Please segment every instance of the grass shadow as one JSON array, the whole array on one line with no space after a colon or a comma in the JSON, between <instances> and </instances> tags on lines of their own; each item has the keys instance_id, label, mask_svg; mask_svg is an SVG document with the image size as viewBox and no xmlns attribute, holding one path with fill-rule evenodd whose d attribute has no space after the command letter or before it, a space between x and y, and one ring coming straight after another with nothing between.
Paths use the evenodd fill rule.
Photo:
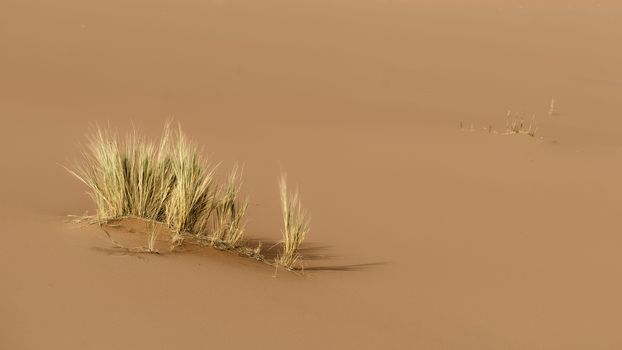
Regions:
<instances>
[{"instance_id":1,"label":"grass shadow","mask_svg":"<svg viewBox=\"0 0 622 350\"><path fill-rule=\"evenodd\" d=\"M389 262L382 262L384 261L363 263L343 264L332 264L330 261L340 257L329 253L331 246L308 242L303 242L298 251L302 257L304 267L294 269L294 271L303 272L328 272L332 271L347 272L362 271L375 267L385 265ZM191 244L178 247L172 251L166 249L168 242L163 234L161 238L159 249L160 254L155 254L143 251L134 251L130 248L120 247L92 247L91 250L113 256L127 256L134 257L138 259L146 259L146 254L164 256L169 254L192 255L206 255L214 257L225 251L209 246L197 245ZM261 244L260 254L269 262L275 261L278 257L281 251L282 241L259 239L245 239L244 245L250 247L256 247ZM110 227L117 235L123 236L123 233L130 233L130 238L134 238L133 244L137 244L142 243L142 240L136 240L136 234L146 236L147 232L142 230L135 222L122 222Z\"/></svg>"},{"instance_id":2,"label":"grass shadow","mask_svg":"<svg viewBox=\"0 0 622 350\"><path fill-rule=\"evenodd\" d=\"M145 259L145 255L150 254L148 255L153 255L164 256L161 254L156 254L144 252L134 252L127 249L115 247L103 248L105 247L91 247L90 250L112 256L127 256L134 257L138 259Z\"/></svg>"},{"instance_id":3,"label":"grass shadow","mask_svg":"<svg viewBox=\"0 0 622 350\"><path fill-rule=\"evenodd\" d=\"M326 261L338 258L338 256L333 254L328 253L331 247L327 245L322 245L315 243L307 242L303 242L298 250L302 257L304 268L297 268L296 271L341 271L345 272L360 271L379 266L385 265L389 262L375 262L351 264L331 265L332 264L319 265L322 261ZM277 258L283 244L281 241L254 239L249 239L245 242L250 246L256 246L262 243L261 253L266 259L272 261ZM306 264L310 262L312 264Z\"/></svg>"},{"instance_id":4,"label":"grass shadow","mask_svg":"<svg viewBox=\"0 0 622 350\"><path fill-rule=\"evenodd\" d=\"M305 267L303 271L361 271L372 267L384 265L388 264L388 262L372 262L370 263L350 264L338 265L316 266Z\"/></svg>"},{"instance_id":5,"label":"grass shadow","mask_svg":"<svg viewBox=\"0 0 622 350\"><path fill-rule=\"evenodd\" d=\"M304 260L322 260L335 258L336 256L324 253L330 248L330 246L311 243L303 242L298 249L298 253L301 254ZM272 260L276 259L282 250L281 246L284 244L280 241L256 239L249 239L244 242L250 247L255 247L261 244L260 253L268 260Z\"/></svg>"}]
</instances>

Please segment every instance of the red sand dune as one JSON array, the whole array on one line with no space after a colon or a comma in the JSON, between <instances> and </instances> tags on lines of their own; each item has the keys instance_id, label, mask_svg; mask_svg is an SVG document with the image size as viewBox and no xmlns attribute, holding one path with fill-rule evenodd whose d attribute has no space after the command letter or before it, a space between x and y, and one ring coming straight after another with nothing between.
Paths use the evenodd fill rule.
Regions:
<instances>
[{"instance_id":1,"label":"red sand dune","mask_svg":"<svg viewBox=\"0 0 622 350\"><path fill-rule=\"evenodd\" d=\"M622 4L617 1L159 1L45 1L5 0L0 3L0 115L2 120L0 201L3 237L0 248L0 349L188 349L193 348L334 349L622 349L621 255L622 101ZM247 236L273 242L281 237L277 181L280 163L300 189L303 203L313 216L304 277L273 268L217 250L157 255L120 255L97 227L65 224L66 215L94 211L83 187L60 167L79 156L78 146L93 123L107 124L125 132L132 123L154 138L171 116L226 169L236 161L245 162L244 190L251 198ZM535 137L488 133L481 128L504 131L508 108L529 120L534 113L540 126ZM547 115L554 97L555 115Z\"/></svg>"}]
</instances>

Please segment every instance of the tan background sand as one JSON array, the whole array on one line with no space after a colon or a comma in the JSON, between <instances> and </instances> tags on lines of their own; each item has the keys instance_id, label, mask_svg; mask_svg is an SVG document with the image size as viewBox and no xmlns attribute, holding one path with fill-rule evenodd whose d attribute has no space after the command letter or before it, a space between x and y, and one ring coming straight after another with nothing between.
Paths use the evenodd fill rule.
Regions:
<instances>
[{"instance_id":1,"label":"tan background sand","mask_svg":"<svg viewBox=\"0 0 622 350\"><path fill-rule=\"evenodd\" d=\"M1 228L0 255L0 349L237 349L620 349L622 313L621 201L622 149L622 6L619 1L167 1L0 1L0 168ZM252 238L279 239L280 222L276 181L280 164L300 187L303 201L313 217L307 274L303 277L274 271L248 260L216 252L140 257L117 254L97 227L81 228L63 223L64 216L94 210L82 186L60 167L78 156L77 145L95 121L126 131L132 123L153 137L171 115L227 170L236 161L245 162L245 192L253 198L247 232ZM459 123L502 130L507 109L539 118L541 139L459 131ZM548 117L550 98L555 98L558 116Z\"/></svg>"}]
</instances>

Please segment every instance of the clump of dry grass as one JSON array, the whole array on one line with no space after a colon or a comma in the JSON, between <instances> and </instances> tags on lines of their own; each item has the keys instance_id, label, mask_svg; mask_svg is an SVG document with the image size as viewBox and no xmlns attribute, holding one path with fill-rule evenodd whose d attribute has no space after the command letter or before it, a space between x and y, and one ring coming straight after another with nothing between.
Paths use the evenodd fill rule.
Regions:
<instances>
[{"instance_id":1,"label":"clump of dry grass","mask_svg":"<svg viewBox=\"0 0 622 350\"><path fill-rule=\"evenodd\" d=\"M197 146L186 138L180 127L173 134L167 124L160 140L155 144L138 135L135 131L123 139L113 132L99 128L88 138L88 142L82 153L83 159L67 171L89 187L89 194L96 204L97 212L95 216L81 218L100 225L126 218L138 218L147 223L150 232L147 247L131 250L144 252L157 253L155 247L158 236L158 224L165 224L171 233L169 238L173 249L187 242L228 250L274 265L283 266L291 270L300 260L298 248L309 229L309 222L302 210L297 193L288 194L284 175L280 182L281 197L285 226L282 252L274 263L267 261L261 253L261 246L252 249L244 244L244 220L249 200L240 198L241 173L236 166L223 184L216 183L216 167L203 157ZM123 246L113 241L114 246Z\"/></svg>"},{"instance_id":2,"label":"clump of dry grass","mask_svg":"<svg viewBox=\"0 0 622 350\"><path fill-rule=\"evenodd\" d=\"M96 204L97 210L96 221L103 222L128 217L140 218L148 221L166 223L172 233L171 240L174 246L181 245L185 236L192 235L200 239L214 235L218 240L234 246L242 239L246 201L239 202L239 187L235 170L225 185L220 186L215 183L215 167L202 157L196 145L187 140L180 127L173 137L167 124L160 141L156 146L134 132L124 139L119 138L116 134L98 127L89 139L87 146L83 151L83 160L68 171L88 186L90 195Z\"/></svg>"},{"instance_id":3,"label":"clump of dry grass","mask_svg":"<svg viewBox=\"0 0 622 350\"><path fill-rule=\"evenodd\" d=\"M536 133L539 129L535 114L532 117L531 121L527 124L524 118L517 114L513 114L511 110L508 110L506 116L505 131L502 132L496 131L490 123L487 127L482 128L482 130L490 134L510 135L521 134L527 135L535 138ZM472 123L468 129L466 129L462 121L459 123L460 130L472 132L476 131ZM551 107L553 109L553 101Z\"/></svg>"},{"instance_id":4,"label":"clump of dry grass","mask_svg":"<svg viewBox=\"0 0 622 350\"><path fill-rule=\"evenodd\" d=\"M168 139L168 128L166 129L160 145L157 149L150 143L139 137L135 132L131 134L123 142L115 133L97 128L95 133L89 137L87 147L83 151L83 161L75 165L73 170L67 170L90 188L89 194L95 202L97 209L97 216L100 221L125 216L134 216L152 220L159 220L164 217L165 203L172 188L175 180L169 166L170 160L166 150Z\"/></svg>"},{"instance_id":5,"label":"clump of dry grass","mask_svg":"<svg viewBox=\"0 0 622 350\"><path fill-rule=\"evenodd\" d=\"M508 110L506 117L506 130L505 134L526 134L532 137L534 137L538 129L536 121L536 117L534 114L531 121L528 126L522 117L515 115L513 117L511 111Z\"/></svg>"},{"instance_id":6,"label":"clump of dry grass","mask_svg":"<svg viewBox=\"0 0 622 350\"><path fill-rule=\"evenodd\" d=\"M296 263L300 261L301 257L299 253L299 248L310 228L310 221L307 215L302 208L297 188L293 193L288 192L286 175L282 174L279 182L282 211L284 225L283 232L283 248L282 253L277 259L277 264L281 265L289 269L296 269Z\"/></svg>"}]
</instances>

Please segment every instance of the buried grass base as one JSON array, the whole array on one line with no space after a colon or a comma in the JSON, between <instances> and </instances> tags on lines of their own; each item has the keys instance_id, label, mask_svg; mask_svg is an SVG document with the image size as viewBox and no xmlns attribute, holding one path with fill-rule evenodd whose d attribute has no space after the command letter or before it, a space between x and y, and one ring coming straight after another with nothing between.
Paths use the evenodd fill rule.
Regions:
<instances>
[{"instance_id":1,"label":"buried grass base","mask_svg":"<svg viewBox=\"0 0 622 350\"><path fill-rule=\"evenodd\" d=\"M233 252L276 267L280 266L293 271L303 270L299 247L309 229L309 220L303 211L296 191L292 194L288 192L284 174L279 183L284 224L282 251L273 262L262 256L260 247L247 247L243 237L245 229L244 219L249 200L240 197L240 173L236 166L224 184L217 184L215 175L217 167L210 164L200 153L196 145L187 140L180 127L173 137L167 123L159 143L149 142L134 131L124 139L119 138L116 133L98 128L89 138L87 146L83 151L83 158L68 171L87 186L97 208L97 214L93 216L74 217L74 221L98 224L106 234L115 247L136 253L158 253L155 244L158 236L157 227L163 224L170 232L169 237L172 251L185 244L208 246L220 250ZM138 219L151 226L147 247L127 248L112 239L105 227L124 219Z\"/></svg>"},{"instance_id":2,"label":"buried grass base","mask_svg":"<svg viewBox=\"0 0 622 350\"><path fill-rule=\"evenodd\" d=\"M303 273L304 269L302 255L298 254L294 263L288 264L283 263L281 254L275 258L270 258L262 253L263 244L260 240L255 247L251 247L244 242L234 245L226 241L202 237L189 233L185 233L179 234L177 244L174 244L175 240L169 232L171 237L168 241L170 244L167 250L172 253L188 245L201 247L205 247L228 252L241 257L245 257L273 267L276 269L281 268L294 272ZM122 250L128 253L137 254L167 254L155 247L158 235L153 231L147 235L148 245L131 247L123 244L114 239L108 229L121 227L121 222L128 220L135 220L143 223L146 225L159 225L166 230L166 223L151 220L134 216L128 216L109 218L99 218L96 216L86 215L80 216L72 215L68 215L71 223L79 224L96 225L102 230L114 248Z\"/></svg>"}]
</instances>

